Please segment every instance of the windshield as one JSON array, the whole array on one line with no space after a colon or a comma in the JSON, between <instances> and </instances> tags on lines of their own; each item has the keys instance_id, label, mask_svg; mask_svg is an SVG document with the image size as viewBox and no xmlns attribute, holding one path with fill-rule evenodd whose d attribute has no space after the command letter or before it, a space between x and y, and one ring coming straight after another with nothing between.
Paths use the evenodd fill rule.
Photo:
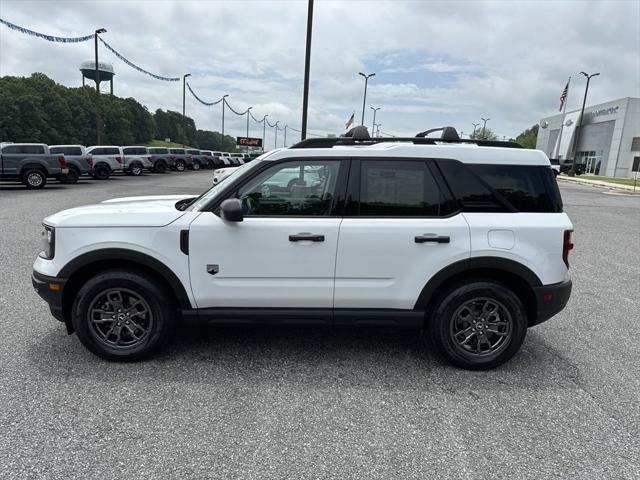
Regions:
<instances>
[{"instance_id":1,"label":"windshield","mask_svg":"<svg viewBox=\"0 0 640 480\"><path fill-rule=\"evenodd\" d=\"M235 168L233 172L226 177L224 182L215 185L200 196L186 209L190 211L199 211L214 198L230 183L236 178L242 175L261 163L260 161L253 161L253 162L245 164L239 167Z\"/></svg>"}]
</instances>

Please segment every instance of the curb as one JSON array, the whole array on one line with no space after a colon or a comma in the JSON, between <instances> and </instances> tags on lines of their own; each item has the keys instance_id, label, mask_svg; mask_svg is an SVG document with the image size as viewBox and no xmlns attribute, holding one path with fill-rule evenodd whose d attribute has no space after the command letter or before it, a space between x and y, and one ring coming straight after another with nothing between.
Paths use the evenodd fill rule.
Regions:
<instances>
[{"instance_id":1,"label":"curb","mask_svg":"<svg viewBox=\"0 0 640 480\"><path fill-rule=\"evenodd\" d=\"M623 191L627 193L633 193L633 186L631 186L606 182L596 181L577 179L574 177L558 176L556 180L566 182L592 186L597 187L610 189ZM640 193L640 180L636 189L636 193Z\"/></svg>"}]
</instances>

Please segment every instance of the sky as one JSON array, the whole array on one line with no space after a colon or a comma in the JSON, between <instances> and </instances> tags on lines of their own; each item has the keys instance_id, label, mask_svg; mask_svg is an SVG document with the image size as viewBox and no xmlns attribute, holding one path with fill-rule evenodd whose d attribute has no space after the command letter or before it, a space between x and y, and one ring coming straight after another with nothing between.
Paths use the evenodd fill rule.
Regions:
<instances>
[{"instance_id":1,"label":"sky","mask_svg":"<svg viewBox=\"0 0 640 480\"><path fill-rule=\"evenodd\" d=\"M364 125L372 126L372 107L380 107L376 120L383 135L407 136L434 127L452 125L466 136L482 118L490 118L486 125L500 136L512 137L558 110L560 95L568 77L572 76L567 110L581 107L586 82L579 72L601 72L590 84L588 105L628 96L640 97L640 0L604 1L333 1L316 0L314 9L308 131L321 135L344 133L346 120L354 111L356 124L361 121L364 81L357 72L376 73L369 81ZM190 72L189 84L204 101L216 101L226 93L233 108L241 112L251 105L254 116L300 130L301 120L307 9L307 1L178 1L128 0L60 1L0 0L0 18L33 30L57 36L82 36L102 27L108 30L102 37L121 54L144 69L163 76L177 77ZM80 62L93 59L93 41L76 44L53 43L8 29L0 24L0 75L26 76L40 71L64 86L81 86ZM182 111L182 82L162 82L134 70L101 46L99 59L113 64L115 71L114 94L124 97L133 97L153 111L158 108ZM221 104L210 108L198 103L187 90L186 113L195 120L198 128L221 131ZM225 133L235 136L246 135L246 119L226 112ZM262 137L262 126L250 120L250 136ZM287 145L298 139L300 135L288 129ZM274 129L270 128L266 143L273 141ZM282 145L284 131L278 133L278 146Z\"/></svg>"}]
</instances>

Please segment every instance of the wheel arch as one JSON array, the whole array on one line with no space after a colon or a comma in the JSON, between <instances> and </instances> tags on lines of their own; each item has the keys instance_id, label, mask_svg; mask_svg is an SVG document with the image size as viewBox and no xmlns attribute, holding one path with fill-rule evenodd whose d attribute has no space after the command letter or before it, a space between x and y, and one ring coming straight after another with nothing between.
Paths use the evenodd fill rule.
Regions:
<instances>
[{"instance_id":1,"label":"wheel arch","mask_svg":"<svg viewBox=\"0 0 640 480\"><path fill-rule=\"evenodd\" d=\"M172 270L159 260L146 254L131 250L115 248L111 248L86 253L76 258L70 262L59 272L58 277L67 279L63 292L62 301L63 315L65 319L69 319L76 293L89 278L102 271L120 268L124 269L141 271L149 275L162 284L174 295L177 305L182 309L190 309L192 306L185 287Z\"/></svg>"},{"instance_id":2,"label":"wheel arch","mask_svg":"<svg viewBox=\"0 0 640 480\"><path fill-rule=\"evenodd\" d=\"M541 280L531 269L515 261L498 257L476 257L456 262L442 269L431 278L422 289L414 308L431 312L443 293L457 283L462 283L466 279L473 278L494 280L503 284L514 291L522 301L527 314L528 324L534 325L537 314L537 303L533 288L542 286Z\"/></svg>"}]
</instances>

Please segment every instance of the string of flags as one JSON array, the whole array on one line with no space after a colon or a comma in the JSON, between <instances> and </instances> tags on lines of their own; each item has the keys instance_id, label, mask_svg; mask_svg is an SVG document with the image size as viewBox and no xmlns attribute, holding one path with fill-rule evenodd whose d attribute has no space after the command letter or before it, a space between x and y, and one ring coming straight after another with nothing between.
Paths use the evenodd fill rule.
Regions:
<instances>
[{"instance_id":1,"label":"string of flags","mask_svg":"<svg viewBox=\"0 0 640 480\"><path fill-rule=\"evenodd\" d=\"M17 25L0 18L0 22L9 28L20 32L28 35L44 39L51 42L66 43L78 43L85 42L94 38L94 34L78 37L61 37L50 35L45 34L28 29Z\"/></svg>"},{"instance_id":2,"label":"string of flags","mask_svg":"<svg viewBox=\"0 0 640 480\"><path fill-rule=\"evenodd\" d=\"M173 82L180 81L180 77L166 77L155 74L143 69L127 59L112 47L104 40L100 37L97 38L103 43L105 47L113 53L118 58L125 63L136 70L152 77L159 80Z\"/></svg>"},{"instance_id":3,"label":"string of flags","mask_svg":"<svg viewBox=\"0 0 640 480\"><path fill-rule=\"evenodd\" d=\"M45 34L25 28L0 18L0 23L15 31L52 42L65 43L79 43L88 41L94 39L96 35L95 33L88 35L77 37L62 37ZM180 81L181 77L167 77L155 74L140 67L129 60L98 35L98 40L112 53L120 60L132 68L153 78L164 81L173 82ZM214 102L207 102L198 97L187 81L186 85L193 96L197 101L206 106L214 106L224 101L227 107L235 114L240 116L244 115L248 112L238 112L228 103L224 97ZM261 121L254 117L250 110L248 110L249 114L254 121L258 123L265 123L270 127L281 131L285 129L279 127L278 122L272 124L264 117ZM301 132L293 127L287 127L296 132ZM315 137L320 135L308 133ZM353 114L350 122L353 122Z\"/></svg>"},{"instance_id":4,"label":"string of flags","mask_svg":"<svg viewBox=\"0 0 640 480\"><path fill-rule=\"evenodd\" d=\"M189 90L195 99L202 104L206 106L214 106L218 104L223 101L223 98L220 99L214 102L206 102L198 97L191 87L187 81L186 85Z\"/></svg>"}]
</instances>

